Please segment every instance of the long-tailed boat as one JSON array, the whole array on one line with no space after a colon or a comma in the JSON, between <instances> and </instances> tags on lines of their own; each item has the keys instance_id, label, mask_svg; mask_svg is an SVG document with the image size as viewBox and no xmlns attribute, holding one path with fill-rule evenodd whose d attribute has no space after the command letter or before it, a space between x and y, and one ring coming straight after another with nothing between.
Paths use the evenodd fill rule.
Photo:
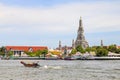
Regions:
<instances>
[{"instance_id":1,"label":"long-tailed boat","mask_svg":"<svg viewBox=\"0 0 120 80\"><path fill-rule=\"evenodd\" d=\"M37 63L31 62L33 63L27 63L23 61L19 62L24 65L26 67L38 67L41 66Z\"/></svg>"}]
</instances>

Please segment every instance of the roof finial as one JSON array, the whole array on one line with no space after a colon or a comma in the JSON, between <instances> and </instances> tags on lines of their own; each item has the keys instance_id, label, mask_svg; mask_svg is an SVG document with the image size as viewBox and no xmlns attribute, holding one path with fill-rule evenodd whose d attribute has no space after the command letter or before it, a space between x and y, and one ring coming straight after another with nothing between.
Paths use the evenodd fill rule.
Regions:
<instances>
[{"instance_id":1,"label":"roof finial","mask_svg":"<svg viewBox=\"0 0 120 80\"><path fill-rule=\"evenodd\" d=\"M80 15L80 20L82 20L82 17Z\"/></svg>"}]
</instances>

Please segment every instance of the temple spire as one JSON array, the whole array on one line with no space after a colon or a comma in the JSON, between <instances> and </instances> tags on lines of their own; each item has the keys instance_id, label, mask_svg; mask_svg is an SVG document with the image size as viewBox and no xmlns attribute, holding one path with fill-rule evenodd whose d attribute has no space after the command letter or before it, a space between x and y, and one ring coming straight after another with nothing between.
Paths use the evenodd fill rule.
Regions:
<instances>
[{"instance_id":1,"label":"temple spire","mask_svg":"<svg viewBox=\"0 0 120 80\"><path fill-rule=\"evenodd\" d=\"M80 15L79 26L82 27L82 17Z\"/></svg>"},{"instance_id":2,"label":"temple spire","mask_svg":"<svg viewBox=\"0 0 120 80\"><path fill-rule=\"evenodd\" d=\"M59 50L62 50L61 40L60 42L59 40Z\"/></svg>"},{"instance_id":3,"label":"temple spire","mask_svg":"<svg viewBox=\"0 0 120 80\"><path fill-rule=\"evenodd\" d=\"M78 33L79 31L84 32L82 21L82 17L80 15L79 26Z\"/></svg>"},{"instance_id":4,"label":"temple spire","mask_svg":"<svg viewBox=\"0 0 120 80\"><path fill-rule=\"evenodd\" d=\"M80 16L79 24L78 33L77 34L77 38L75 42L75 47L80 46L84 47L82 48L87 48L88 46L88 44L86 40L85 41L84 32L82 21L82 18Z\"/></svg>"},{"instance_id":5,"label":"temple spire","mask_svg":"<svg viewBox=\"0 0 120 80\"><path fill-rule=\"evenodd\" d=\"M72 43L72 48L75 49L75 43L73 38Z\"/></svg>"},{"instance_id":6,"label":"temple spire","mask_svg":"<svg viewBox=\"0 0 120 80\"><path fill-rule=\"evenodd\" d=\"M101 40L101 47L103 47L103 40Z\"/></svg>"}]
</instances>

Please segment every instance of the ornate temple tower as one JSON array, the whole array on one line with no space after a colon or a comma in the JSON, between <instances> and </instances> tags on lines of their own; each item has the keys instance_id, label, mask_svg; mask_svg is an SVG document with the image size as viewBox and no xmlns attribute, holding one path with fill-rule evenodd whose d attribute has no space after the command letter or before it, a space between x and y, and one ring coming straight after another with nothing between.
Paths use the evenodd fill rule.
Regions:
<instances>
[{"instance_id":1,"label":"ornate temple tower","mask_svg":"<svg viewBox=\"0 0 120 80\"><path fill-rule=\"evenodd\" d=\"M60 42L59 40L59 50L62 50L61 40Z\"/></svg>"},{"instance_id":2,"label":"ornate temple tower","mask_svg":"<svg viewBox=\"0 0 120 80\"><path fill-rule=\"evenodd\" d=\"M77 33L77 37L75 43L75 47L79 46L79 45L83 47L83 48L87 48L89 46L87 41L85 39L84 35L84 31L81 17L80 16L79 25L78 32Z\"/></svg>"},{"instance_id":3,"label":"ornate temple tower","mask_svg":"<svg viewBox=\"0 0 120 80\"><path fill-rule=\"evenodd\" d=\"M103 47L103 40L101 40L101 47Z\"/></svg>"},{"instance_id":4,"label":"ornate temple tower","mask_svg":"<svg viewBox=\"0 0 120 80\"><path fill-rule=\"evenodd\" d=\"M72 43L72 49L75 49L75 43L73 38Z\"/></svg>"}]
</instances>

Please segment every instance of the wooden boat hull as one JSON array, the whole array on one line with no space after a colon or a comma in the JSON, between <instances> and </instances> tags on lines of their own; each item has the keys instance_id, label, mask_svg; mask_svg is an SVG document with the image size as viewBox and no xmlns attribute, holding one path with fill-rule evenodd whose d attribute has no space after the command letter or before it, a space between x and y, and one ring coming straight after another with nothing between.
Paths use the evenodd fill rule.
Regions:
<instances>
[{"instance_id":1,"label":"wooden boat hull","mask_svg":"<svg viewBox=\"0 0 120 80\"><path fill-rule=\"evenodd\" d=\"M26 67L37 67L41 66L37 63L33 63L29 64L31 63L26 63L22 61L20 63L24 65Z\"/></svg>"}]
</instances>

